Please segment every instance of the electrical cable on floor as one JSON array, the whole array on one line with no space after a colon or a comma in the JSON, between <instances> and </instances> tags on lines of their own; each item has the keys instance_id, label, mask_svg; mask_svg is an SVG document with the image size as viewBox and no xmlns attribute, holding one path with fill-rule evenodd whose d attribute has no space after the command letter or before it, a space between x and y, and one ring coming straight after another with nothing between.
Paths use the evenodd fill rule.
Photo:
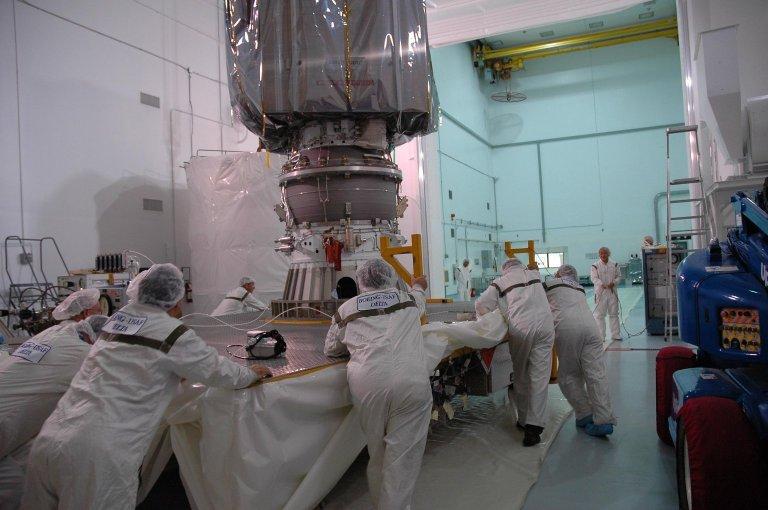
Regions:
<instances>
[{"instance_id":1,"label":"electrical cable on floor","mask_svg":"<svg viewBox=\"0 0 768 510\"><path fill-rule=\"evenodd\" d=\"M647 329L647 326L640 331L636 333L631 333L626 325L626 320L623 315L623 312L620 299L618 300L619 306L619 314L621 325L627 335L627 339L631 339L631 338L639 336L645 333ZM628 311L631 313L637 305ZM617 294L617 300L618 298L618 292Z\"/></svg>"},{"instance_id":2,"label":"electrical cable on floor","mask_svg":"<svg viewBox=\"0 0 768 510\"><path fill-rule=\"evenodd\" d=\"M618 296L618 291L615 292L617 298L620 324L627 336L627 340L641 335L645 333L647 329L647 326L640 331L636 333L630 332L626 325L626 321L623 315L623 311L621 301ZM599 304L599 301L596 301L596 309ZM631 313L634 309L634 306L629 312ZM597 296L597 294L594 295Z\"/></svg>"}]
</instances>

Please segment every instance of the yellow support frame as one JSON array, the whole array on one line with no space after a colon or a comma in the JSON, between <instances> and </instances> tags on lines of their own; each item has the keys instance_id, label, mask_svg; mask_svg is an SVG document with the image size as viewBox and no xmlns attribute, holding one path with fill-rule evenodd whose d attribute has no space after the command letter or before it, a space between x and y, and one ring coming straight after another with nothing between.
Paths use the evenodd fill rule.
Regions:
<instances>
[{"instance_id":1,"label":"yellow support frame","mask_svg":"<svg viewBox=\"0 0 768 510\"><path fill-rule=\"evenodd\" d=\"M504 245L504 251L508 258L516 258L517 254L528 254L528 269L538 269L538 265L535 258L535 246L533 240L528 240L526 248L512 248L512 242L506 241Z\"/></svg>"},{"instance_id":2,"label":"yellow support frame","mask_svg":"<svg viewBox=\"0 0 768 510\"><path fill-rule=\"evenodd\" d=\"M415 278L424 276L423 267L421 238L421 234L412 234L411 239L411 244L403 246L391 246L389 237L383 236L379 238L381 257L394 268L396 272L408 285L412 285ZM396 259L395 255L411 255L413 263L413 275Z\"/></svg>"}]
</instances>

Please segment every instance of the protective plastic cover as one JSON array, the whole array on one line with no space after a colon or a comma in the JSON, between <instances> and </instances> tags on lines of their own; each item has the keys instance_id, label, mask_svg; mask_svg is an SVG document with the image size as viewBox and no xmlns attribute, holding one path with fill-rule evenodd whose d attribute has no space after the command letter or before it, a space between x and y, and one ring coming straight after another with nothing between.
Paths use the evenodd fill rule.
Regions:
<instances>
[{"instance_id":1,"label":"protective plastic cover","mask_svg":"<svg viewBox=\"0 0 768 510\"><path fill-rule=\"evenodd\" d=\"M183 481L192 507L200 510L226 508L234 510L251 508L303 510L316 507L344 474L366 444L348 389L345 364L337 364L301 375L266 383L241 391L210 389L169 418L173 448L179 462ZM496 310L476 322L430 325L423 330L428 364L432 370L446 353L465 346L490 349L504 339L507 329L503 317Z\"/></svg>"},{"instance_id":2,"label":"protective plastic cover","mask_svg":"<svg viewBox=\"0 0 768 510\"><path fill-rule=\"evenodd\" d=\"M269 151L288 153L300 128L310 122L345 118L385 120L390 148L405 142L415 135L431 133L437 129L438 103L429 53L424 0L228 0L226 14L230 48L227 55L231 101L244 124L260 137Z\"/></svg>"},{"instance_id":3,"label":"protective plastic cover","mask_svg":"<svg viewBox=\"0 0 768 510\"><path fill-rule=\"evenodd\" d=\"M284 225L279 222L273 208L281 200L277 177L284 158L260 152L231 154L223 156L193 158L186 168L187 181L190 194L189 241L191 252L192 280L196 311L211 312L228 291L236 287L241 276L250 276L256 280L256 295L263 303L281 294L288 268L288 259L274 250L274 239L284 236Z\"/></svg>"}]
</instances>

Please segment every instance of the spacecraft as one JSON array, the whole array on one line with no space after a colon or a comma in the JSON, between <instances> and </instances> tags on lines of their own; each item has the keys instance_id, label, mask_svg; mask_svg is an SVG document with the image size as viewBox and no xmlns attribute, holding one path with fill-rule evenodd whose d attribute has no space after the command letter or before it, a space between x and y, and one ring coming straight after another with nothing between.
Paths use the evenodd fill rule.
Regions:
<instances>
[{"instance_id":1,"label":"spacecraft","mask_svg":"<svg viewBox=\"0 0 768 510\"><path fill-rule=\"evenodd\" d=\"M276 249L291 259L282 300L273 301L273 313L299 306L310 306L333 312L339 300L356 291L355 270L362 261L380 256L381 237L392 247L405 243L397 225L407 203L400 193L402 173L389 155L396 146L437 129L438 105L429 52L424 0L229 0L226 4L226 18L230 48L227 54L230 94L235 113L248 129L258 135L265 150L289 156L279 178L282 200L274 209L286 228L285 235L276 241Z\"/></svg>"}]
</instances>

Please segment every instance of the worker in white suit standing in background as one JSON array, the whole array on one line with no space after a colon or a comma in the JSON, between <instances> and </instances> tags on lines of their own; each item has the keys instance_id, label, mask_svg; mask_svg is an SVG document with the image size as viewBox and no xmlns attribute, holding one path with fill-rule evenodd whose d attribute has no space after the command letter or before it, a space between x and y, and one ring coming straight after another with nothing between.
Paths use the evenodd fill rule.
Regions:
<instances>
[{"instance_id":1,"label":"worker in white suit standing in background","mask_svg":"<svg viewBox=\"0 0 768 510\"><path fill-rule=\"evenodd\" d=\"M425 310L426 278L417 278L408 293L395 288L396 280L392 267L379 258L364 262L357 272L358 285L363 292L341 305L334 317L325 342L325 353L329 356L341 356L349 353L351 358L347 366L347 376L353 403L358 409L370 456L367 473L370 492L375 508L381 510L405 510L411 508L411 501L420 469L430 421L433 399L425 358L420 318Z\"/></svg>"},{"instance_id":2,"label":"worker in white suit standing in background","mask_svg":"<svg viewBox=\"0 0 768 510\"><path fill-rule=\"evenodd\" d=\"M14 510L20 503L24 484L25 468L32 441L69 387L71 380L80 368L91 347L91 338L82 332L93 333L93 326L85 321L100 311L99 302L100 292L96 288L75 291L54 309L53 317L62 322L45 330L26 341L10 356L0 361L0 510Z\"/></svg>"},{"instance_id":3,"label":"worker in white suit standing in background","mask_svg":"<svg viewBox=\"0 0 768 510\"><path fill-rule=\"evenodd\" d=\"M217 316L234 314L255 311L261 311L266 309L268 306L256 298L253 294L255 287L255 281L249 277L242 277L238 287L228 292L221 302L211 314L213 316Z\"/></svg>"},{"instance_id":4,"label":"worker in white suit standing in background","mask_svg":"<svg viewBox=\"0 0 768 510\"><path fill-rule=\"evenodd\" d=\"M471 274L472 270L470 266L470 261L465 259L461 267L457 268L456 274L456 278L458 297L458 301L470 301L471 297Z\"/></svg>"},{"instance_id":5,"label":"worker in white suit standing in background","mask_svg":"<svg viewBox=\"0 0 768 510\"><path fill-rule=\"evenodd\" d=\"M594 317L597 323L601 339L604 340L606 335L605 324L606 313L608 316L611 339L621 341L619 314L619 302L617 286L621 278L619 265L610 259L610 249L602 246L599 250L599 260L591 266L590 277L595 289L596 306L594 312Z\"/></svg>"}]
</instances>

